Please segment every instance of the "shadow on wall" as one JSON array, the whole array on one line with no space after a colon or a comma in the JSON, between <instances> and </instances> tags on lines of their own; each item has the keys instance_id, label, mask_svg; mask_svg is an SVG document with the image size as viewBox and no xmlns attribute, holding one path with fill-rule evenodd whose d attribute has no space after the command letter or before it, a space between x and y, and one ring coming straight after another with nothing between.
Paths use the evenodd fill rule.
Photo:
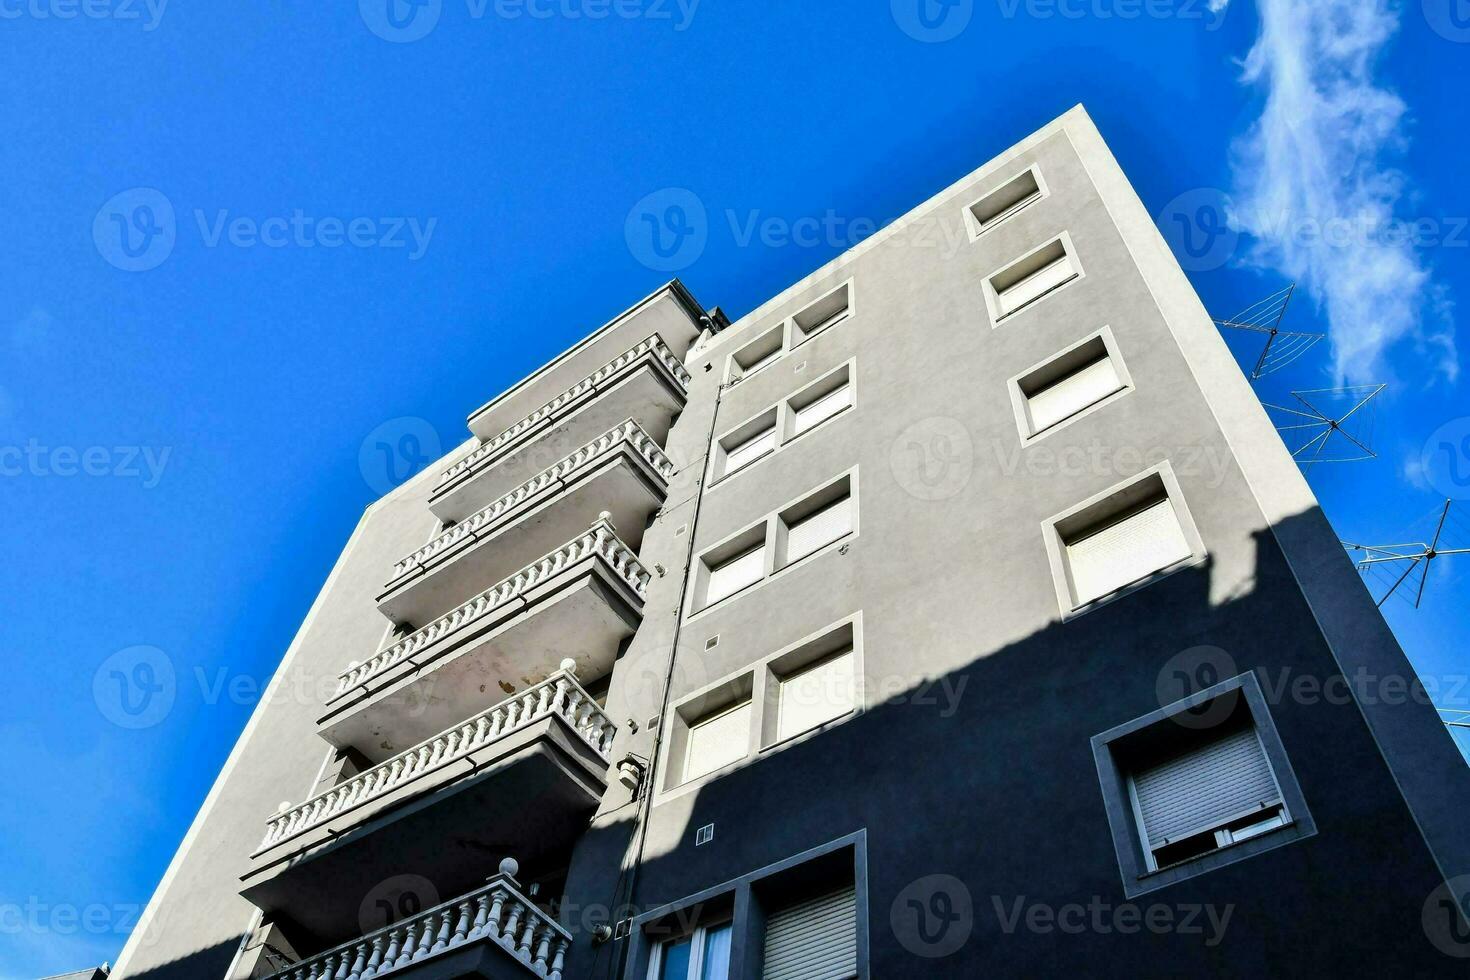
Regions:
<instances>
[{"instance_id":1,"label":"shadow on wall","mask_svg":"<svg viewBox=\"0 0 1470 980\"><path fill-rule=\"evenodd\" d=\"M1211 602L1209 561L1175 573L1134 594L974 659L964 668L904 689L851 718L729 769L691 794L655 805L648 848L631 901L611 917L648 912L859 830L867 830L867 922L871 977L1021 975L1148 976L1161 972L1214 976L1354 974L1368 964L1384 976L1462 975L1470 932L1433 902L1442 879L1354 700L1388 706L1422 733L1416 763L1444 786L1445 800L1465 799L1467 771L1396 647L1382 650L1393 670L1378 676L1343 676L1270 532L1256 532L1254 585L1226 601ZM1218 681L1253 671L1317 833L1128 900L1089 740ZM629 843L630 820L593 830L581 841L570 873L563 921L577 937L565 976L579 979L617 977L618 944L592 945L591 930L623 896L612 880ZM1322 540L1324 517L1316 510L1285 521L1276 533ZM873 645L899 632L899 624L878 623L866 619L870 689L886 690L872 672ZM925 623L926 582L918 575L906 585L917 625ZM1005 599L977 594L972 614L982 635L987 605ZM1356 592L1341 598L1350 608L1371 603L1359 584L1343 579ZM984 638L936 637L951 653ZM714 840L696 846L694 830L714 823Z\"/></svg>"},{"instance_id":2,"label":"shadow on wall","mask_svg":"<svg viewBox=\"0 0 1470 980\"><path fill-rule=\"evenodd\" d=\"M150 980L215 980L225 977L239 946L237 941L219 944L139 973L127 973L127 980L146 978ZM114 970L114 976L123 977Z\"/></svg>"}]
</instances>

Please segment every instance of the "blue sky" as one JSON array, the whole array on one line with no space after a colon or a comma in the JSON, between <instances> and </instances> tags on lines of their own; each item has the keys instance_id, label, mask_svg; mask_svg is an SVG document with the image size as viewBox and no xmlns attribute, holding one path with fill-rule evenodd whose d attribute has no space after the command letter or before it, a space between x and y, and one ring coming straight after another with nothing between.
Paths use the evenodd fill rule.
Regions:
<instances>
[{"instance_id":1,"label":"blue sky","mask_svg":"<svg viewBox=\"0 0 1470 980\"><path fill-rule=\"evenodd\" d=\"M0 510L7 560L0 564L0 642L11 691L0 724L5 842L0 867L0 977L30 977L114 958L362 509L414 463L461 441L466 412L677 272L703 301L739 315L1079 101L1085 103L1212 309L1225 316L1298 279L1288 327L1331 338L1260 386L1267 401L1339 383L1390 382L1378 405L1375 462L1315 466L1310 479L1342 536L1377 543L1423 537L1446 494L1470 497L1470 417L1458 315L1470 302L1470 188L1464 179L1470 15L1463 0L1256 0L891 0L836 13L813 4L734 4L726 0L403 0L324 4L172 4L151 0L0 0L0 169ZM1392 599L1388 615L1420 671L1461 704L1470 559L1437 561L1423 609ZM695 222L682 253L660 255L639 217ZM130 683L156 696L120 700Z\"/></svg>"}]
</instances>

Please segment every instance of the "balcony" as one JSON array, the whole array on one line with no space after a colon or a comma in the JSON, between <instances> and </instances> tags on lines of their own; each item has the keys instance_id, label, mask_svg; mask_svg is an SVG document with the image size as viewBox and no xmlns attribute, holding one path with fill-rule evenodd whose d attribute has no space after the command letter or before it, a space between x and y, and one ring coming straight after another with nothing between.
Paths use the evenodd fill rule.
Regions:
<instances>
[{"instance_id":1,"label":"balcony","mask_svg":"<svg viewBox=\"0 0 1470 980\"><path fill-rule=\"evenodd\" d=\"M604 514L585 531L433 621L394 642L363 663L353 663L339 677L338 689L319 725L322 736L338 747L353 747L375 762L481 711L498 692L520 691L553 673L561 660L574 659L581 677L596 681L611 670L619 644L634 632L641 618L648 575L632 551L620 539Z\"/></svg>"},{"instance_id":2,"label":"balcony","mask_svg":"<svg viewBox=\"0 0 1470 980\"><path fill-rule=\"evenodd\" d=\"M682 410L691 378L680 361L657 334L632 346L497 435L489 439L444 471L429 498L429 509L443 521L460 522L529 479L570 448L584 444L629 418L634 419L647 435L662 445L675 414Z\"/></svg>"},{"instance_id":3,"label":"balcony","mask_svg":"<svg viewBox=\"0 0 1470 980\"><path fill-rule=\"evenodd\" d=\"M614 725L578 682L570 661L544 681L296 805L286 805L270 819L243 881L242 894L312 948L336 941L358 930L358 898L392 875L413 874L431 881L439 894L454 894L484 879L483 853L512 849L534 863L563 852L580 836L605 789Z\"/></svg>"},{"instance_id":4,"label":"balcony","mask_svg":"<svg viewBox=\"0 0 1470 980\"><path fill-rule=\"evenodd\" d=\"M303 961L270 976L269 980L370 980L381 977L419 978L464 977L486 980L511 980L531 975L548 980L561 980L564 960L571 941L570 934L521 893L514 877L518 870L516 861L502 860L500 873L480 888Z\"/></svg>"},{"instance_id":5,"label":"balcony","mask_svg":"<svg viewBox=\"0 0 1470 980\"><path fill-rule=\"evenodd\" d=\"M548 551L564 540L568 528L585 527L606 509L632 549L638 549L648 515L663 502L674 467L657 444L633 419L627 419L462 521L443 531L421 548L396 563L385 591L377 597L380 610L396 623L424 623L470 599L485 583L498 581L529 560Z\"/></svg>"}]
</instances>

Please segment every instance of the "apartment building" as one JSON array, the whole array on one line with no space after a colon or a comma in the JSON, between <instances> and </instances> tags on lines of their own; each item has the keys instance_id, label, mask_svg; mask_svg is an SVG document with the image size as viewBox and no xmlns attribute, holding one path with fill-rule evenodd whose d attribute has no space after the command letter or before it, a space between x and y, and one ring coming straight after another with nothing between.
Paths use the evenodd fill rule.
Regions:
<instances>
[{"instance_id":1,"label":"apartment building","mask_svg":"<svg viewBox=\"0 0 1470 980\"><path fill-rule=\"evenodd\" d=\"M1087 114L1075 108L733 324L670 282L469 416L467 442L367 510L272 681L322 697L262 699L112 974L118 978L452 978L847 978L1097 975L1449 974L1463 970L1470 792L1465 767L1430 706L1400 692L1413 673L1207 314Z\"/></svg>"}]
</instances>

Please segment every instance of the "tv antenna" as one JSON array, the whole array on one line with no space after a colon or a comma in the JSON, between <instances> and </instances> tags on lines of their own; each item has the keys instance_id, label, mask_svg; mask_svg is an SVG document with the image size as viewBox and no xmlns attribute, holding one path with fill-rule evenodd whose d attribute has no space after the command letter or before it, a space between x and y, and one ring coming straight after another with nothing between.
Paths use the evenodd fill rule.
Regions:
<instances>
[{"instance_id":1,"label":"tv antenna","mask_svg":"<svg viewBox=\"0 0 1470 980\"><path fill-rule=\"evenodd\" d=\"M1376 604L1380 607L1407 581L1418 571L1418 584L1412 604L1416 610L1420 606L1431 567L1436 559L1456 555L1470 554L1470 547L1446 547L1445 531L1449 530L1456 540L1470 544L1470 524L1451 510L1453 501L1447 498L1439 512L1439 518L1432 541L1372 546L1343 542L1348 551L1361 553L1362 557L1354 559L1356 566L1365 579L1373 579L1380 585L1387 583L1387 589Z\"/></svg>"},{"instance_id":2,"label":"tv antenna","mask_svg":"<svg viewBox=\"0 0 1470 980\"><path fill-rule=\"evenodd\" d=\"M1267 334L1266 342L1249 376L1254 380L1280 369L1298 358L1323 338L1325 334L1281 330L1281 325L1297 284L1293 283L1287 287L1248 307L1235 316L1227 319L1214 319L1215 323L1222 327Z\"/></svg>"},{"instance_id":3,"label":"tv antenna","mask_svg":"<svg viewBox=\"0 0 1470 980\"><path fill-rule=\"evenodd\" d=\"M1300 407L1290 407L1265 403L1266 409L1287 415L1277 428L1292 455L1305 469L1322 462L1354 462L1376 458L1377 454L1371 445L1377 407L1374 399L1386 388L1386 384L1378 384L1290 392Z\"/></svg>"}]
</instances>

